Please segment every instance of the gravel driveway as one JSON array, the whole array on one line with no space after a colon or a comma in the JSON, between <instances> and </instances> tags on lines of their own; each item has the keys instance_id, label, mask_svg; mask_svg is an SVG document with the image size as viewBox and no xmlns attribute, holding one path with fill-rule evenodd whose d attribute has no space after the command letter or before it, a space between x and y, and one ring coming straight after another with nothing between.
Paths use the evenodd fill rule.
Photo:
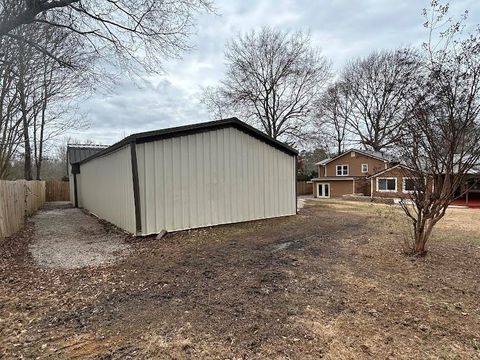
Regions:
<instances>
[{"instance_id":1,"label":"gravel driveway","mask_svg":"<svg viewBox=\"0 0 480 360\"><path fill-rule=\"evenodd\" d=\"M86 214L81 210L73 207L66 202L49 203L32 218L35 230L34 239L29 248L34 259L39 265L52 268L71 269L84 267L105 265L113 262L128 251L129 246L125 241L127 235L120 232L114 231L101 223L94 217Z\"/></svg>"}]
</instances>

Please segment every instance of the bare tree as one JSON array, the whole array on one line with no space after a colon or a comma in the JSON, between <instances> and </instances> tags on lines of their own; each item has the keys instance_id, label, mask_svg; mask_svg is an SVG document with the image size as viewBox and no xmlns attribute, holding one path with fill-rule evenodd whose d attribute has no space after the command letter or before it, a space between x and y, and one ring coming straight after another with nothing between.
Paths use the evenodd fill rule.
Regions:
<instances>
[{"instance_id":1,"label":"bare tree","mask_svg":"<svg viewBox=\"0 0 480 360\"><path fill-rule=\"evenodd\" d=\"M51 57L35 50L23 42L17 42L5 36L0 43L0 49L4 56L0 66L4 71L4 84L5 96L3 100L10 101L9 106L2 107L2 120L0 124L4 137L10 134L8 141L2 141L0 148L1 153L9 156L2 156L3 169L8 168L8 163L16 152L23 150L24 178L29 180L33 178L33 161L36 168L36 178L39 179L43 153L46 142L70 129L79 127L82 123L78 121L78 115L73 110L70 100L80 93L89 84L82 72L68 67L64 67ZM65 30L43 25L34 31L27 29L22 30L22 36L32 42L48 47L51 53L69 59L82 62L86 60L79 49L70 40L69 34ZM6 97L9 91L15 97ZM21 139L17 134L21 132ZM5 169L2 176L6 176Z\"/></svg>"},{"instance_id":2,"label":"bare tree","mask_svg":"<svg viewBox=\"0 0 480 360\"><path fill-rule=\"evenodd\" d=\"M410 94L410 87L415 78L419 63L418 57L413 49L399 49L399 50L374 52L365 58L356 60L348 64L341 77L352 97L352 111L348 117L349 126L365 148L377 151L385 151L388 147L393 145L399 136L400 124L403 119L405 111L405 98Z\"/></svg>"},{"instance_id":3,"label":"bare tree","mask_svg":"<svg viewBox=\"0 0 480 360\"><path fill-rule=\"evenodd\" d=\"M36 179L40 176L45 143L73 126L78 126L78 117L72 116L70 97L79 87L80 79L94 79L96 85L104 78L112 79L114 74L128 70L134 72L142 70L159 71L161 60L166 57L178 56L181 50L189 49L188 37L194 29L194 16L197 12L214 10L210 0L147 0L143 1L127 0L22 0L16 1L0 0L0 73L2 77L1 109L0 176L5 177L9 162L18 151L23 151L24 165L24 178L33 179L32 162L36 164Z\"/></svg>"},{"instance_id":4,"label":"bare tree","mask_svg":"<svg viewBox=\"0 0 480 360\"><path fill-rule=\"evenodd\" d=\"M10 162L17 153L22 140L22 122L19 116L20 110L18 95L18 90L16 86L16 74L12 59L16 56L15 49L10 39L0 39L0 47L3 51L0 54L0 75L1 79L0 94L0 179L4 179L7 174Z\"/></svg>"},{"instance_id":5,"label":"bare tree","mask_svg":"<svg viewBox=\"0 0 480 360\"><path fill-rule=\"evenodd\" d=\"M151 71L158 70L160 61L166 56L176 56L178 52L189 47L187 40L188 35L192 33L194 26L194 16L196 12L213 10L209 0L145 0L141 1L131 0L12 0L0 0L0 36L6 36L28 45L37 51L44 53L66 66L72 65L68 60L58 56L50 51L49 47L34 42L22 35L21 29L30 28L37 29L39 25L47 25L65 30L75 37L78 46L86 53L96 53L105 61L111 62L115 59L115 65L130 68L136 64Z\"/></svg>"},{"instance_id":6,"label":"bare tree","mask_svg":"<svg viewBox=\"0 0 480 360\"><path fill-rule=\"evenodd\" d=\"M33 137L32 141L35 170L35 178L40 181L42 162L46 144L64 133L68 130L79 129L86 125L72 100L76 99L84 90L89 88L90 82L82 72L63 67L56 60L44 53L37 53L35 57L40 66L35 77L37 86L32 98L33 104L33 112L30 127ZM38 43L51 48L50 52L67 60L72 63L86 60L80 50L71 44L70 34L63 29L47 26L43 26Z\"/></svg>"},{"instance_id":7,"label":"bare tree","mask_svg":"<svg viewBox=\"0 0 480 360\"><path fill-rule=\"evenodd\" d=\"M352 117L353 108L352 97L348 87L343 83L338 81L329 86L318 102L316 113L315 130L324 134L326 134L335 145L336 153L338 155L344 151L345 143L349 134L349 129L348 127L349 121Z\"/></svg>"},{"instance_id":8,"label":"bare tree","mask_svg":"<svg viewBox=\"0 0 480 360\"><path fill-rule=\"evenodd\" d=\"M306 122L310 117L314 107L314 101L319 95L329 75L329 64L319 51L311 46L309 35L300 31L291 33L265 27L258 32L253 31L244 35L239 36L227 44L226 57L227 64L226 77L221 83L220 88L212 90L216 96L215 107L225 112L232 112L237 113L272 137L288 140L299 139L306 131Z\"/></svg>"},{"instance_id":9,"label":"bare tree","mask_svg":"<svg viewBox=\"0 0 480 360\"><path fill-rule=\"evenodd\" d=\"M325 148L313 148L310 150L304 150L300 151L297 161L298 161L297 170L297 180L302 181L307 181L313 178L318 177L318 166L315 164L319 161L328 158L328 154Z\"/></svg>"},{"instance_id":10,"label":"bare tree","mask_svg":"<svg viewBox=\"0 0 480 360\"><path fill-rule=\"evenodd\" d=\"M213 120L218 119L226 118L229 110L225 100L222 97L221 90L218 88L209 86L204 88L202 92L202 96L200 102L206 106ZM234 114L231 115L234 116Z\"/></svg>"},{"instance_id":11,"label":"bare tree","mask_svg":"<svg viewBox=\"0 0 480 360\"><path fill-rule=\"evenodd\" d=\"M31 142L29 129L30 121L35 104L30 101L35 90L35 70L33 71L31 64L34 63L33 67L37 69L38 65L31 61L33 58L32 48L28 47L21 41L18 45L18 52L17 58L13 60L17 65L17 80L16 85L18 94L20 109L20 115L22 127L24 156L24 178L27 180L32 180Z\"/></svg>"},{"instance_id":12,"label":"bare tree","mask_svg":"<svg viewBox=\"0 0 480 360\"><path fill-rule=\"evenodd\" d=\"M424 13L427 17L425 25L429 30L429 41L424 45L425 59L421 74L416 82L415 95L411 99L409 116L403 126L404 131L398 143L401 155L409 169L406 172L412 183L411 204L403 200L402 207L413 224L412 249L415 254L425 254L426 245L434 227L444 215L456 192L465 190L465 183L470 174L478 175L480 160L480 31L461 38L461 23L451 23L447 20L448 6L432 1L431 11ZM434 31L441 31L439 39L434 41Z\"/></svg>"}]
</instances>

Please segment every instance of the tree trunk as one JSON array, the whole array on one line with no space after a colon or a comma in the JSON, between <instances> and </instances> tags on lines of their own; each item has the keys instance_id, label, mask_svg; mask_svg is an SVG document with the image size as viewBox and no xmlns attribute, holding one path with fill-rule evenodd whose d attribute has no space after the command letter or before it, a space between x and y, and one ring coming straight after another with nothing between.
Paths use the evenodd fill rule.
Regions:
<instances>
[{"instance_id":1,"label":"tree trunk","mask_svg":"<svg viewBox=\"0 0 480 360\"><path fill-rule=\"evenodd\" d=\"M418 234L418 236L416 236L415 241L414 253L417 255L425 255L426 253L426 240L424 236L424 234Z\"/></svg>"},{"instance_id":2,"label":"tree trunk","mask_svg":"<svg viewBox=\"0 0 480 360\"><path fill-rule=\"evenodd\" d=\"M41 113L41 119L40 130L38 150L38 157L36 167L36 180L41 180L41 172L43 153L44 133L46 117L46 111L48 98L47 94L47 90L46 85L44 91L45 91L44 96Z\"/></svg>"},{"instance_id":3,"label":"tree trunk","mask_svg":"<svg viewBox=\"0 0 480 360\"><path fill-rule=\"evenodd\" d=\"M18 82L21 117L23 129L24 153L24 176L25 180L32 180L32 167L31 150L29 132L29 124L27 112L27 96L25 87L26 65L24 62L25 50L24 46L22 42L20 42L19 54L21 58L19 64L19 77Z\"/></svg>"},{"instance_id":4,"label":"tree trunk","mask_svg":"<svg viewBox=\"0 0 480 360\"><path fill-rule=\"evenodd\" d=\"M20 97L22 117L23 132L24 150L24 176L25 180L32 180L32 168L31 149L29 133L29 124L27 114L27 107L25 97L24 89L23 83L22 85L21 95ZM24 82L22 81L19 82L22 83Z\"/></svg>"},{"instance_id":5,"label":"tree trunk","mask_svg":"<svg viewBox=\"0 0 480 360\"><path fill-rule=\"evenodd\" d=\"M36 175L35 179L37 180L41 180L41 172L42 160L40 157L37 161L36 166Z\"/></svg>"},{"instance_id":6,"label":"tree trunk","mask_svg":"<svg viewBox=\"0 0 480 360\"><path fill-rule=\"evenodd\" d=\"M424 256L427 252L426 248L426 244L431 234L433 228L433 224L431 221L427 223L427 219L421 219L419 223L415 226L414 237L414 246L413 251L415 255Z\"/></svg>"},{"instance_id":7,"label":"tree trunk","mask_svg":"<svg viewBox=\"0 0 480 360\"><path fill-rule=\"evenodd\" d=\"M372 145L371 146L373 151L376 152L380 152L378 153L382 152L383 148L383 146L376 143Z\"/></svg>"},{"instance_id":8,"label":"tree trunk","mask_svg":"<svg viewBox=\"0 0 480 360\"><path fill-rule=\"evenodd\" d=\"M0 163L0 180L4 179L6 177L7 173L7 164L2 158L2 161Z\"/></svg>"},{"instance_id":9,"label":"tree trunk","mask_svg":"<svg viewBox=\"0 0 480 360\"><path fill-rule=\"evenodd\" d=\"M30 142L29 138L28 129L28 124L24 130L24 153L25 151L24 158L24 176L25 180L32 180L32 170L31 151Z\"/></svg>"}]
</instances>

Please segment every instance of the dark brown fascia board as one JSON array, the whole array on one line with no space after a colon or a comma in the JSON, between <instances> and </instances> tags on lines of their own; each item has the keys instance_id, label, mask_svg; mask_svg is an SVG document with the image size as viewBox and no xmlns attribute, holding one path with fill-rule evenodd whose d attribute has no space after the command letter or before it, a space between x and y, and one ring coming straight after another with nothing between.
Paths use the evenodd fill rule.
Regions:
<instances>
[{"instance_id":1,"label":"dark brown fascia board","mask_svg":"<svg viewBox=\"0 0 480 360\"><path fill-rule=\"evenodd\" d=\"M80 165L99 157L106 155L133 142L138 144L176 137L205 132L231 127L233 127L266 143L292 156L298 156L298 151L288 145L270 137L262 132L243 122L237 118L231 118L208 122L194 124L183 126L133 134L103 150L79 162Z\"/></svg>"}]
</instances>

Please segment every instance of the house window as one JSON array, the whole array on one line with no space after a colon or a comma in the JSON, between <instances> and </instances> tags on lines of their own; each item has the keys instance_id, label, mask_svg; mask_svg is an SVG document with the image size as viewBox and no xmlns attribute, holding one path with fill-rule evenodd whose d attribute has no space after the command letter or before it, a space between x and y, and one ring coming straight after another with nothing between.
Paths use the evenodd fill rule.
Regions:
<instances>
[{"instance_id":1,"label":"house window","mask_svg":"<svg viewBox=\"0 0 480 360\"><path fill-rule=\"evenodd\" d=\"M403 191L406 192L412 192L416 190L419 190L419 188L416 183L419 180L415 178L403 178Z\"/></svg>"},{"instance_id":2,"label":"house window","mask_svg":"<svg viewBox=\"0 0 480 360\"><path fill-rule=\"evenodd\" d=\"M390 191L395 192L397 189L397 179L395 178L379 178L377 181L377 191Z\"/></svg>"},{"instance_id":3,"label":"house window","mask_svg":"<svg viewBox=\"0 0 480 360\"><path fill-rule=\"evenodd\" d=\"M368 164L362 164L361 167L361 172L364 173L368 173Z\"/></svg>"},{"instance_id":4,"label":"house window","mask_svg":"<svg viewBox=\"0 0 480 360\"><path fill-rule=\"evenodd\" d=\"M339 176L348 176L348 165L337 165L336 168L336 175Z\"/></svg>"},{"instance_id":5,"label":"house window","mask_svg":"<svg viewBox=\"0 0 480 360\"><path fill-rule=\"evenodd\" d=\"M477 191L480 190L480 179L478 178L472 178L467 181L467 187L469 190L473 190Z\"/></svg>"}]
</instances>

